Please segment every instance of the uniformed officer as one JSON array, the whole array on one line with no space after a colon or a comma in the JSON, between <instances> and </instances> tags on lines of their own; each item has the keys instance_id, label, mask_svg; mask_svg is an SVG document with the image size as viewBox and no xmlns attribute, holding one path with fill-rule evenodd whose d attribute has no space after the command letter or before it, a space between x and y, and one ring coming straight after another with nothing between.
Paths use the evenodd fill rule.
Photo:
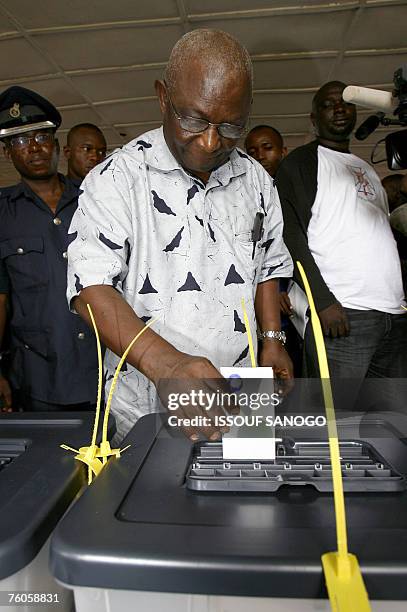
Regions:
<instances>
[{"instance_id":1,"label":"uniformed officer","mask_svg":"<svg viewBox=\"0 0 407 612\"><path fill-rule=\"evenodd\" d=\"M11 364L8 376L13 392L13 408L21 407L26 410L90 409L96 400L97 382L97 363L95 339L84 322L69 311L66 300L66 253L69 242L74 238L68 231L73 214L77 207L78 189L57 172L59 148L55 133L61 123L61 115L51 103L36 93L25 88L14 86L0 94L0 139L4 142L5 157L11 161L22 178L16 186L0 189L0 258L8 274L11 311L10 332ZM5 389L4 380L0 392Z\"/></svg>"}]
</instances>

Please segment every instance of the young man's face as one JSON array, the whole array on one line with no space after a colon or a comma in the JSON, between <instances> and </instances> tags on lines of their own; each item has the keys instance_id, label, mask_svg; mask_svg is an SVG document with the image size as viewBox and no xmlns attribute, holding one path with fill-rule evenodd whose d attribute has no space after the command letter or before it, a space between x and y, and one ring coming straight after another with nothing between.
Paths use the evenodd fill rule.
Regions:
<instances>
[{"instance_id":1,"label":"young man's face","mask_svg":"<svg viewBox=\"0 0 407 612\"><path fill-rule=\"evenodd\" d=\"M64 147L64 155L68 162L68 176L74 179L83 180L90 170L91 170L99 163L105 159L106 153L106 142L104 137L99 131L88 128L81 128L74 132L70 139L70 144Z\"/></svg>"},{"instance_id":2,"label":"young man's face","mask_svg":"<svg viewBox=\"0 0 407 612\"><path fill-rule=\"evenodd\" d=\"M329 141L341 142L349 139L356 122L356 108L354 104L346 103L342 97L344 86L336 85L331 85L321 89L317 95L311 117L312 122L316 128L317 135L322 139Z\"/></svg>"},{"instance_id":3,"label":"young man's face","mask_svg":"<svg viewBox=\"0 0 407 612\"><path fill-rule=\"evenodd\" d=\"M53 176L57 173L59 150L58 141L55 139L54 134L51 130L34 130L14 136L8 140L5 146L5 156L12 161L15 168L22 177L31 180L42 180Z\"/></svg>"},{"instance_id":4,"label":"young man's face","mask_svg":"<svg viewBox=\"0 0 407 612\"><path fill-rule=\"evenodd\" d=\"M251 131L248 135L245 142L245 148L248 154L258 161L263 166L270 176L274 177L277 171L278 166L287 153L287 149L283 146L283 142L281 138L275 131L270 128L258 128Z\"/></svg>"}]
</instances>

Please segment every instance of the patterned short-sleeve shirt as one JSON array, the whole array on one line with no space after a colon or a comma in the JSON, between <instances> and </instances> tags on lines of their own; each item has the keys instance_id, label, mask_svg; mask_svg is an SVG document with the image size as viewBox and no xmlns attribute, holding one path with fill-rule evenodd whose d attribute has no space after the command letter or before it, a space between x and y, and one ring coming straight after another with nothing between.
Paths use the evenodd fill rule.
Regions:
<instances>
[{"instance_id":1,"label":"patterned short-sleeve shirt","mask_svg":"<svg viewBox=\"0 0 407 612\"><path fill-rule=\"evenodd\" d=\"M84 288L93 285L110 285L116 288L143 321L158 317L152 328L180 351L207 357L217 367L250 364L248 345L241 309L241 298L245 299L252 332L256 333L254 302L257 284L275 278L292 276L292 263L282 238L283 223L278 195L271 179L260 165L237 148L225 164L212 172L206 185L183 169L170 152L160 128L133 140L89 173L82 186L78 209L71 224L70 233L75 236L68 249L68 302ZM116 417L119 435L124 435L141 415L157 410L158 405L154 385L128 363L119 378L112 409ZM263 235L253 250L252 231L256 215L260 211L264 216ZM119 358L108 350L104 360L108 388Z\"/></svg>"}]
</instances>

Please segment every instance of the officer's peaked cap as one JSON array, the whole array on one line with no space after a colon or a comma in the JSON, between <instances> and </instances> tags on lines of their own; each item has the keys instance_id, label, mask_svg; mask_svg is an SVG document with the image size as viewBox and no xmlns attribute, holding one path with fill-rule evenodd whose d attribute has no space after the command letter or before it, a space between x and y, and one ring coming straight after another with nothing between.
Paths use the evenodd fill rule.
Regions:
<instances>
[{"instance_id":1,"label":"officer's peaked cap","mask_svg":"<svg viewBox=\"0 0 407 612\"><path fill-rule=\"evenodd\" d=\"M34 91L18 86L13 86L0 93L0 139L19 134L32 130L53 128L58 129L62 120L61 116L57 109L47 100Z\"/></svg>"}]
</instances>

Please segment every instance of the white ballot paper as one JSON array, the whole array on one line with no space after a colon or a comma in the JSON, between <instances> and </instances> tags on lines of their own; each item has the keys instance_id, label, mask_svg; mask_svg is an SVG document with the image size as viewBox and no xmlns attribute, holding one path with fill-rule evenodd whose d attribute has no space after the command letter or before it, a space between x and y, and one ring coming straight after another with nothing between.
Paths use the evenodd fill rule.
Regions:
<instances>
[{"instance_id":1,"label":"white ballot paper","mask_svg":"<svg viewBox=\"0 0 407 612\"><path fill-rule=\"evenodd\" d=\"M241 413L234 417L235 424L231 427L229 433L223 435L222 442L223 460L274 460L276 451L276 441L274 427L266 424L270 418L274 419L275 407L271 404L254 409L249 406L241 409ZM273 369L269 367L220 367L222 376L236 380L236 385L232 386L231 393L234 389L240 393L245 393L245 379L256 379L261 381L256 390L256 396L260 394L271 395L274 389L273 380ZM246 419L247 424L241 425L242 420ZM247 392L250 397L251 384ZM241 383L239 389L239 379Z\"/></svg>"}]
</instances>

